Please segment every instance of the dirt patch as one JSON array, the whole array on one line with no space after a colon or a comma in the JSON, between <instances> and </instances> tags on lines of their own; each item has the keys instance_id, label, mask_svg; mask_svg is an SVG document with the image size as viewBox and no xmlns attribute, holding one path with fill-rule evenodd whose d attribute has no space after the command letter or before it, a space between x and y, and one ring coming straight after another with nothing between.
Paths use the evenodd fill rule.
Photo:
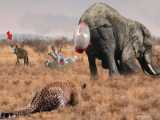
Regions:
<instances>
[{"instance_id":1,"label":"dirt patch","mask_svg":"<svg viewBox=\"0 0 160 120\"><path fill-rule=\"evenodd\" d=\"M3 49L0 53L0 111L9 111L16 110L22 108L28 104L32 98L36 91L37 91L48 83L59 80L68 80L73 81L79 86L84 83L87 83L86 90L80 91L82 98L80 104L74 107L68 107L61 109L55 110L51 112L39 113L24 117L17 118L17 120L143 120L144 117L147 120L160 120L160 78L155 78L147 76L142 73L127 76L123 76L117 77L111 80L108 76L108 73L99 66L100 76L99 80L95 81L91 81L89 76L89 72L87 59L85 55L81 55L81 60L78 61L70 67L65 68L57 70L44 67L43 62L47 57L46 53L42 54L36 53L32 48L26 47L27 51L28 49L30 59L33 64L28 67L21 65L17 66L15 65L16 59L14 55L10 51L8 47L3 47ZM64 51L69 55L75 55L75 53L68 54L70 52ZM160 57L157 52L155 56Z\"/></svg>"}]
</instances>

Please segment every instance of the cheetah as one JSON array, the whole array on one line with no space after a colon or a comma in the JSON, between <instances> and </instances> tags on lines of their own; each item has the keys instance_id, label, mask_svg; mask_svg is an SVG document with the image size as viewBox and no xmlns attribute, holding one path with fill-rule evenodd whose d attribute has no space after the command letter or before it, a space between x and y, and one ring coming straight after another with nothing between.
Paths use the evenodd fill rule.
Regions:
<instances>
[{"instance_id":1,"label":"cheetah","mask_svg":"<svg viewBox=\"0 0 160 120\"><path fill-rule=\"evenodd\" d=\"M16 111L12 112L0 112L0 119L16 118L16 117L29 115L34 113L41 112L45 112L57 109L58 108L62 108L69 105L72 106L76 105L79 103L80 97L78 87L72 82L67 81L61 82L63 81L58 81L47 85L38 92L36 93L31 102L27 107L21 110Z\"/></svg>"},{"instance_id":2,"label":"cheetah","mask_svg":"<svg viewBox=\"0 0 160 120\"><path fill-rule=\"evenodd\" d=\"M19 64L20 63L19 60L22 59L24 60L24 65L28 65L29 63L28 52L23 48L18 47L18 45L16 45L14 51L15 55L16 53L17 59L16 64Z\"/></svg>"}]
</instances>

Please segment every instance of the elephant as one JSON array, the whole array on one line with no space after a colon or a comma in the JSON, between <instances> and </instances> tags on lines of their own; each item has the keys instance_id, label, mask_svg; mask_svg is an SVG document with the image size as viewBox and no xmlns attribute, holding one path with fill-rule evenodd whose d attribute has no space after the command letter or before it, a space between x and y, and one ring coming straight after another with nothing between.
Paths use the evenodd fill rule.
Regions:
<instances>
[{"instance_id":1,"label":"elephant","mask_svg":"<svg viewBox=\"0 0 160 120\"><path fill-rule=\"evenodd\" d=\"M159 70L153 66L152 61L152 36L149 30L141 23L137 21L129 19L123 16L116 10L110 6L105 3L95 3L84 12L80 18L79 23L85 25L89 30L88 34L90 37L89 43L84 47L82 44L81 46L75 45L75 48L78 53L82 53L85 51L88 57L89 65L92 80L93 79L97 79L98 75L97 72L96 59L100 59L102 63L102 67L109 70L109 74L110 76L121 75L125 75L131 73L135 73L141 70L141 69L147 74L155 76L159 75ZM78 35L74 38L76 43L78 41L85 42L85 39L78 39L78 37L84 38L86 37L82 34Z\"/></svg>"}]
</instances>

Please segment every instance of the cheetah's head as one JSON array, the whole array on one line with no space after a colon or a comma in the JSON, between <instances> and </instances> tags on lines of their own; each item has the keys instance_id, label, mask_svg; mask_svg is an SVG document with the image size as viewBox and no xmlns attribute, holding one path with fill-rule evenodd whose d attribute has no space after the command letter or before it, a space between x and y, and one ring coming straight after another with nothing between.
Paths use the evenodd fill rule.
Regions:
<instances>
[{"instance_id":1,"label":"cheetah's head","mask_svg":"<svg viewBox=\"0 0 160 120\"><path fill-rule=\"evenodd\" d=\"M81 90L76 90L72 92L71 97L70 104L73 106L79 104L80 100L81 96L80 98L81 94L80 96L81 92L82 89L83 90L88 86L86 85L88 84L85 83L81 84L81 89L80 87Z\"/></svg>"}]
</instances>

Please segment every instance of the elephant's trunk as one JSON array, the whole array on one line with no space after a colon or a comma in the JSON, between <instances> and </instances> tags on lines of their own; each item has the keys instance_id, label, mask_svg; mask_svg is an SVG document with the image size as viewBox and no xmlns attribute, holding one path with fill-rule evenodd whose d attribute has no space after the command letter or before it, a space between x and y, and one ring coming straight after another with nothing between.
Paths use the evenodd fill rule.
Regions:
<instances>
[{"instance_id":1,"label":"elephant's trunk","mask_svg":"<svg viewBox=\"0 0 160 120\"><path fill-rule=\"evenodd\" d=\"M152 75L156 75L154 76L160 75L160 73L158 69L154 67L151 61L151 55L147 53L145 53L142 57L138 58L139 61L142 68L144 72L149 74Z\"/></svg>"}]
</instances>

